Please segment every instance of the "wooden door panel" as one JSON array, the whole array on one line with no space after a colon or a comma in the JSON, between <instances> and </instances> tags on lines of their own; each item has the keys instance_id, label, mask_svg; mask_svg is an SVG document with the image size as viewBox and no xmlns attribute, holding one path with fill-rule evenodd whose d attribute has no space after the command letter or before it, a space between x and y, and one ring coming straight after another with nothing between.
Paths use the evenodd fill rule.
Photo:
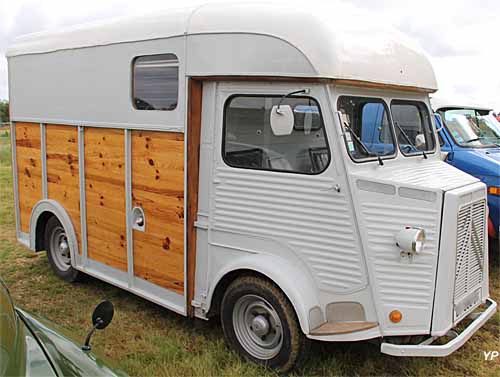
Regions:
<instances>
[{"instance_id":1,"label":"wooden door panel","mask_svg":"<svg viewBox=\"0 0 500 377\"><path fill-rule=\"evenodd\" d=\"M179 133L152 131L132 131L131 145L132 153L132 205L143 208L145 216L145 231L133 230L134 254L134 275L168 289L184 295L184 135Z\"/></svg>"},{"instance_id":2,"label":"wooden door panel","mask_svg":"<svg viewBox=\"0 0 500 377\"><path fill-rule=\"evenodd\" d=\"M85 172L86 194L87 238L88 258L103 263L123 271L127 271L126 218L125 191L125 147L124 130L97 128L86 128L84 133L85 147Z\"/></svg>"}]
</instances>

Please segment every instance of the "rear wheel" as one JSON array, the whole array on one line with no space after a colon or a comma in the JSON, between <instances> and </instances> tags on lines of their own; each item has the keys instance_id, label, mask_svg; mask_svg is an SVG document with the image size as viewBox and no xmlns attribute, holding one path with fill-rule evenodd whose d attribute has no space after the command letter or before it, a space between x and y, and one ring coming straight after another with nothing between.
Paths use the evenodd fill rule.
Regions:
<instances>
[{"instance_id":1,"label":"rear wheel","mask_svg":"<svg viewBox=\"0 0 500 377\"><path fill-rule=\"evenodd\" d=\"M221 309L221 320L226 341L234 349L245 359L274 369L283 373L288 372L298 364L305 355L306 349L306 339L300 328L294 309L282 291L270 282L257 277L248 276L237 279L228 287L223 299Z\"/></svg>"},{"instance_id":2,"label":"rear wheel","mask_svg":"<svg viewBox=\"0 0 500 377\"><path fill-rule=\"evenodd\" d=\"M55 274L64 280L70 282L74 282L80 277L80 273L71 266L71 250L66 232L59 220L55 217L51 217L47 222L45 230L45 242L49 263Z\"/></svg>"}]
</instances>

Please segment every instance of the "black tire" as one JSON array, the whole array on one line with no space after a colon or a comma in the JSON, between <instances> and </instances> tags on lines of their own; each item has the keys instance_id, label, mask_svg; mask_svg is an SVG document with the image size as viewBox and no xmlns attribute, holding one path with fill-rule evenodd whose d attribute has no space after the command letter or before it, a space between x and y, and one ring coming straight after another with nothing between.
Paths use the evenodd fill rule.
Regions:
<instances>
[{"instance_id":1,"label":"black tire","mask_svg":"<svg viewBox=\"0 0 500 377\"><path fill-rule=\"evenodd\" d=\"M45 229L44 239L49 263L55 274L66 282L75 282L81 277L81 273L70 265L63 264L56 254L58 251L54 246L54 242L50 241L57 236L62 237L66 234L64 228L60 222L56 217L51 217L47 222ZM69 243L68 245L68 251L69 249Z\"/></svg>"},{"instance_id":2,"label":"black tire","mask_svg":"<svg viewBox=\"0 0 500 377\"><path fill-rule=\"evenodd\" d=\"M245 276L237 279L229 285L222 300L221 311L221 321L226 342L244 359L273 369L281 373L287 373L301 363L306 356L307 344L307 339L302 332L295 312L290 302L281 290L268 280L253 276ZM235 324L241 313L240 308L242 300L248 300L248 296L252 299L261 298L266 305L270 305L279 318L281 325L277 327L281 329L281 345L277 346L276 354L271 357L261 358L249 352L239 339L242 339L241 330L236 330L235 327L241 329L241 325ZM276 332L272 330L271 336L275 336ZM242 316L246 318L252 318L250 313L250 317ZM252 336L246 338L252 340ZM252 326L248 326L253 331Z\"/></svg>"}]
</instances>

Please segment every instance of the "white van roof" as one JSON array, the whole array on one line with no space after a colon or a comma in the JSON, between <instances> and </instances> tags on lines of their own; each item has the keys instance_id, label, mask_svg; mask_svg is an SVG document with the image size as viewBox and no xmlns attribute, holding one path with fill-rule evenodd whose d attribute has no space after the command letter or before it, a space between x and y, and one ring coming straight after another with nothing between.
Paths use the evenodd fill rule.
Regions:
<instances>
[{"instance_id":1,"label":"white van roof","mask_svg":"<svg viewBox=\"0 0 500 377\"><path fill-rule=\"evenodd\" d=\"M442 109L448 108L461 109L473 109L481 111L485 111L492 112L493 108L477 104L470 104L472 103L465 104L460 101L454 101L448 98L432 97L430 100L433 111L438 111Z\"/></svg>"},{"instance_id":2,"label":"white van roof","mask_svg":"<svg viewBox=\"0 0 500 377\"><path fill-rule=\"evenodd\" d=\"M301 76L350 80L418 88L431 92L438 89L433 69L427 56L418 45L391 28L382 28L375 21L337 12L330 13L318 8L302 9L260 3L256 4L211 4L159 13L152 15L118 19L77 26L56 32L42 32L19 37L7 51L7 58L23 55L49 53L61 50L75 49L182 36L188 36L204 35L229 34L237 45L239 38L247 38L252 35L269 37L279 41L283 46L280 56L290 49L290 58L285 67L289 67L290 76ZM256 55L257 66L262 67L266 60L276 62L271 53ZM225 51L206 51L207 55L224 54L231 60L231 49ZM203 44L197 43L187 48L204 49ZM294 67L298 51L304 58ZM242 72L242 75L260 75L256 72ZM310 66L304 70L304 61ZM209 58L204 64L210 64Z\"/></svg>"}]
</instances>

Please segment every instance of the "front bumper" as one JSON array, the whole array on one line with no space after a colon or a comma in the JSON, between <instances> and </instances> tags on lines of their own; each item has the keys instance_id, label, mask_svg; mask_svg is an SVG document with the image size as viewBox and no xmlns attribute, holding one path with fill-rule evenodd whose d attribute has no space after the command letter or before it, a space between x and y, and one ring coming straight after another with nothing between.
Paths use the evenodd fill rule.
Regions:
<instances>
[{"instance_id":1,"label":"front bumper","mask_svg":"<svg viewBox=\"0 0 500 377\"><path fill-rule=\"evenodd\" d=\"M487 304L490 304L485 311L480 313L473 313L469 316L477 316L459 335L447 343L442 345L431 345L438 337L430 337L420 344L414 345L400 345L383 342L381 345L381 351L382 353L394 356L432 357L443 357L449 355L464 345L467 340L478 330L496 313L497 307L497 303L491 299L487 299Z\"/></svg>"}]
</instances>

